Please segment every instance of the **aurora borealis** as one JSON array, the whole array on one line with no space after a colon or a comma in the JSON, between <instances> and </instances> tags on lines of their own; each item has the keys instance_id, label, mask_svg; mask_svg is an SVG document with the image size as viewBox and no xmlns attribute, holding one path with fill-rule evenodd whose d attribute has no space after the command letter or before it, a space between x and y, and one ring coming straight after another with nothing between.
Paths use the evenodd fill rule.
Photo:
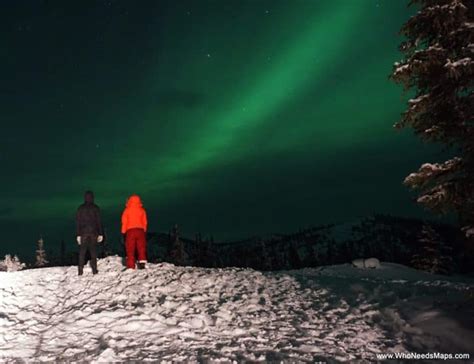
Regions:
<instances>
[{"instance_id":1,"label":"aurora borealis","mask_svg":"<svg viewBox=\"0 0 474 364\"><path fill-rule=\"evenodd\" d=\"M408 216L429 216L411 201L412 196L400 182L423 161L435 159L438 151L421 144L409 131L397 132L392 127L405 107L401 90L387 79L393 63L401 57L396 48L401 40L397 32L413 11L405 1L380 0L140 1L71 1L3 1L0 12L2 53L1 117L2 137L0 160L2 166L0 227L3 232L1 253L31 251L40 234L54 247L64 238L71 250L74 245L73 216L86 188L94 191L111 239L117 239L119 214L129 193L141 194L149 214L151 231L167 231L176 221L190 237L197 231L222 239L235 239L262 233L294 231L303 226L345 221L376 212Z\"/></svg>"}]
</instances>

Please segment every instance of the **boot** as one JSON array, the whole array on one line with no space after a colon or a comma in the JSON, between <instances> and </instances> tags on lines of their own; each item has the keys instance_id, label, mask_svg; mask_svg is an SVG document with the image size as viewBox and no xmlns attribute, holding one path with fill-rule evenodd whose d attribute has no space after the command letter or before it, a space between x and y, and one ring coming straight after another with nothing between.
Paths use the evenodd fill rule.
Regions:
<instances>
[{"instance_id":1,"label":"boot","mask_svg":"<svg viewBox=\"0 0 474 364\"><path fill-rule=\"evenodd\" d=\"M137 264L137 268L140 269L145 269L145 263L140 262Z\"/></svg>"},{"instance_id":2,"label":"boot","mask_svg":"<svg viewBox=\"0 0 474 364\"><path fill-rule=\"evenodd\" d=\"M78 275L81 276L83 275L83 267L78 267Z\"/></svg>"}]
</instances>

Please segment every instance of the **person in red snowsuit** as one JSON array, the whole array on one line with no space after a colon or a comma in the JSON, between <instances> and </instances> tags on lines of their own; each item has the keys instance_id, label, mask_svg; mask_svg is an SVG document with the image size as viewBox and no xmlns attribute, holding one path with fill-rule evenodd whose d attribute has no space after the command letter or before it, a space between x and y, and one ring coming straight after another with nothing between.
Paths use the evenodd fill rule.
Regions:
<instances>
[{"instance_id":1,"label":"person in red snowsuit","mask_svg":"<svg viewBox=\"0 0 474 364\"><path fill-rule=\"evenodd\" d=\"M126 264L127 268L135 269L135 254L137 251L138 259L138 268L143 270L147 261L146 252L147 215L140 198L138 195L131 195L127 201L125 210L123 211L121 219L122 225L121 231L125 236L126 258Z\"/></svg>"}]
</instances>

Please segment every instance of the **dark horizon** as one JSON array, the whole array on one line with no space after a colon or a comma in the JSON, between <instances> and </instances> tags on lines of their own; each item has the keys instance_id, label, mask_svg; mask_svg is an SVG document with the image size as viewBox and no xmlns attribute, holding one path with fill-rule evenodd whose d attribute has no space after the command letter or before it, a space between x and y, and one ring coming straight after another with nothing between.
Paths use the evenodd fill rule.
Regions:
<instances>
[{"instance_id":1,"label":"dark horizon","mask_svg":"<svg viewBox=\"0 0 474 364\"><path fill-rule=\"evenodd\" d=\"M398 132L392 128L406 105L401 90L388 79L393 63L400 59L398 30L414 11L404 2L366 0L356 4L343 1L282 1L174 2L87 1L82 4L27 0L2 3L0 38L8 51L2 58L2 124L4 128L0 157L4 175L0 182L3 205L0 211L0 227L4 233L0 256L9 253L23 255L34 254L35 243L42 234L47 245L65 239L68 250L75 249L74 215L86 189L94 190L111 241L120 240L119 219L126 198L134 192L140 195L148 212L151 231L166 231L177 222L185 235L213 235L216 240L236 240L255 235L296 231L300 227L353 220L374 213L421 218L440 219L415 204L412 193L402 185L403 178L424 162L441 160L440 148L423 144L408 131Z\"/></svg>"},{"instance_id":2,"label":"dark horizon","mask_svg":"<svg viewBox=\"0 0 474 364\"><path fill-rule=\"evenodd\" d=\"M369 215L358 217L350 221L343 221L321 224L317 224L302 226L292 231L268 232L259 234L247 235L242 235L239 239L223 240L216 240L215 235L211 232L206 233L198 232L181 232L181 228L178 224L180 239L186 241L195 241L199 233L201 241L211 242L220 245L226 245L241 244L247 241L253 241L261 239L265 240L278 235L284 237L295 236L302 232L308 231L316 228L316 230L330 226L338 227L347 224L357 224L379 216L392 218L398 221L412 220L422 225L427 224L434 226L439 226L457 228L457 223L453 215L435 215L430 218L416 217L397 216L386 214L379 214L375 212ZM70 236L70 242L65 239L61 239L57 241L45 241L45 248L48 259L54 258L54 263L58 265L60 257L62 240L65 244L65 252L66 256L72 253L77 253L77 248L75 243L70 243L74 240L74 236ZM107 251L112 253L122 255L124 248L122 237L118 235L112 237L107 235L105 241L97 246L98 252ZM8 252L8 254L14 255L18 255L21 260L34 265L35 259L35 253L36 245L32 245L33 249L20 255L15 253ZM168 235L173 236L173 225L168 230L156 231L148 231L146 236L159 236ZM106 244L106 250L102 244ZM44 236L40 235L44 240ZM107 233L107 227L105 229Z\"/></svg>"}]
</instances>

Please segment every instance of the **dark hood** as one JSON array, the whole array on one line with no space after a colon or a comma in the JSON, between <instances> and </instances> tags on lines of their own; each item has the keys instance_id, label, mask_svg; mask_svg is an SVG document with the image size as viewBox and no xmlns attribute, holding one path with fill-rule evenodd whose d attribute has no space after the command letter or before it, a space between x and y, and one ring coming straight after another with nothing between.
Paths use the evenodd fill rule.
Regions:
<instances>
[{"instance_id":1,"label":"dark hood","mask_svg":"<svg viewBox=\"0 0 474 364\"><path fill-rule=\"evenodd\" d=\"M86 204L93 204L94 202L94 195L92 191L86 191L84 195L84 200Z\"/></svg>"}]
</instances>

